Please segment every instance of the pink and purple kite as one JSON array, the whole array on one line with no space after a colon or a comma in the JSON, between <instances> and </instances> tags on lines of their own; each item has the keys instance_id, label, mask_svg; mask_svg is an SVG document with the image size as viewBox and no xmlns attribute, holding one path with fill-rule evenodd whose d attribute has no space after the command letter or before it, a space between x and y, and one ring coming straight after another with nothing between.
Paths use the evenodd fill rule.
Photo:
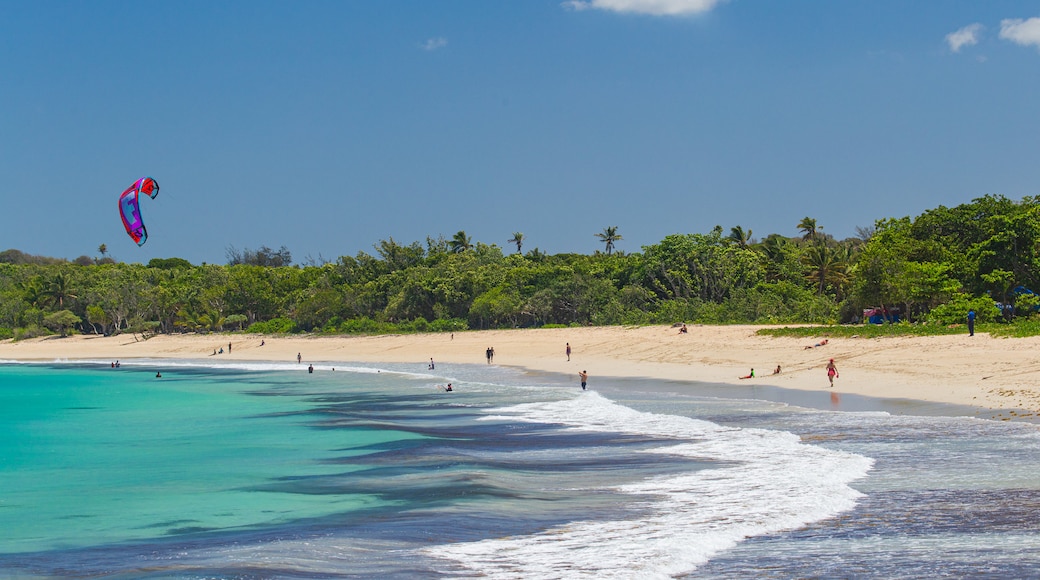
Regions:
<instances>
[{"instance_id":1,"label":"pink and purple kite","mask_svg":"<svg viewBox=\"0 0 1040 580\"><path fill-rule=\"evenodd\" d=\"M150 177L143 177L122 193L119 199L119 209L125 229L132 239L140 246L144 244L147 239L147 232L142 220L139 203L139 195L143 193L154 199L160 190L156 181Z\"/></svg>"}]
</instances>

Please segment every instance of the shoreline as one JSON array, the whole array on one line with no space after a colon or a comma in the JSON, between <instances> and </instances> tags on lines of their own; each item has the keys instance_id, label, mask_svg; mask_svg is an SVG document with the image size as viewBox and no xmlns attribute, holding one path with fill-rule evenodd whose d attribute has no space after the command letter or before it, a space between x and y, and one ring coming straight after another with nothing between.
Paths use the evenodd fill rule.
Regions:
<instances>
[{"instance_id":1,"label":"shoreline","mask_svg":"<svg viewBox=\"0 0 1040 580\"><path fill-rule=\"evenodd\" d=\"M154 358L216 360L223 362L295 362L299 352L303 364L331 362L414 363L424 370L432 357L436 364L487 364L486 349L495 348L493 364L527 370L573 376L577 387L577 372L587 369L593 388L598 380L643 378L696 385L723 385L787 391L942 404L977 410L974 416L985 419L1040 421L1040 337L995 339L986 334L919 337L833 338L825 346L813 347L818 339L757 336L756 331L765 326L690 326L687 335L670 326L660 326L490 330L406 335L354 336L271 336L235 333L158 335L145 340L127 334L108 337L88 335L0 341L0 360L33 362ZM840 374L830 389L824 365L833 357ZM740 379L755 367L756 379ZM569 362L564 349L569 342L572 351ZM770 374L780 364L782 373Z\"/></svg>"}]
</instances>

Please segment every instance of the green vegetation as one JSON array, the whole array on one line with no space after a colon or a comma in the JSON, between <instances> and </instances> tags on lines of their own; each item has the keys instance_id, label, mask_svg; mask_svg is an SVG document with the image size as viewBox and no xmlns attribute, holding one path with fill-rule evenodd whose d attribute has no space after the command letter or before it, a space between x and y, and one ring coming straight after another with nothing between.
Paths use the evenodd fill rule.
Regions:
<instances>
[{"instance_id":1,"label":"green vegetation","mask_svg":"<svg viewBox=\"0 0 1040 580\"><path fill-rule=\"evenodd\" d=\"M459 331L469 329L695 322L709 324L749 323L827 325L808 328L769 329L763 333L808 337L960 333L969 309L977 311L978 331L1004 336L1040 334L1039 297L1020 288L1040 288L1040 197L1015 202L999 196L987 196L953 208L938 207L919 216L881 220L855 238L835 240L810 216L791 226L792 237L774 233L757 242L749 229L734 225L725 236L720 225L707 233L674 234L630 254L615 247L623 238L617 225L592 234L604 245L592 254L547 254L536 248L522 253L528 238L518 231L504 243L515 245L515 253L471 239L463 230L453 236L403 244L391 238L374 244L374 254L363 252L331 262L294 265L288 249L227 250L227 265L193 265L181 258L153 259L146 265L115 262L102 243L98 259L82 256L72 261L31 255L13 249L0 252L0 338L22 338L51 333L156 333L233 331L272 333L378 333ZM861 321L865 308L883 314L891 324L846 326Z\"/></svg>"},{"instance_id":2,"label":"green vegetation","mask_svg":"<svg viewBox=\"0 0 1040 580\"><path fill-rule=\"evenodd\" d=\"M894 324L841 325L808 326L767 328L759 329L756 333L763 336L784 337L797 337L809 339L822 338L872 338L894 336L929 336L953 334L966 334L966 328L965 324L944 326L898 323ZM975 332L989 332L994 329L1003 326L994 324L978 324Z\"/></svg>"}]
</instances>

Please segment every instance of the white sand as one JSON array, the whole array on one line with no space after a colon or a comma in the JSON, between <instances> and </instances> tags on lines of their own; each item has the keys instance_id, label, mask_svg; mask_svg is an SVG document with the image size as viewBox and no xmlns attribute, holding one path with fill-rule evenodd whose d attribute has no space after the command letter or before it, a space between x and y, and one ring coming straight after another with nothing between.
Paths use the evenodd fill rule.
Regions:
<instances>
[{"instance_id":1,"label":"white sand","mask_svg":"<svg viewBox=\"0 0 1040 580\"><path fill-rule=\"evenodd\" d=\"M0 342L0 359L15 360L186 358L197 359L211 357L214 349L225 348L220 360L269 361L294 361L300 352L304 362L428 362L485 364L486 348L495 347L495 364L552 372L576 374L587 369L593 385L597 376L633 377L749 384L737 378L755 369L754 383L801 390L830 390L824 368L829 358L834 358L840 374L832 391L884 398L902 398L973 406L984 409L1022 409L1017 418L1040 414L1040 338L996 339L985 334L920 337L830 339L826 346L804 349L818 340L756 336L757 326L691 326L685 336L669 326L653 326L475 331L431 334L358 337L281 337L236 334L162 335L140 341L129 335L102 337L86 335ZM572 345L571 362L566 361L565 343ZM778 375L770 375L779 363L784 371Z\"/></svg>"}]
</instances>

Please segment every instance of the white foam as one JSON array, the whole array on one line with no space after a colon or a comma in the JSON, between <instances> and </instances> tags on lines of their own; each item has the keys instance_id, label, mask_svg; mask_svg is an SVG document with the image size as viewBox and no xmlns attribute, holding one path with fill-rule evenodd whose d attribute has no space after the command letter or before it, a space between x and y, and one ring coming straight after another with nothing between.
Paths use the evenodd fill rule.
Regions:
<instances>
[{"instance_id":1,"label":"white foam","mask_svg":"<svg viewBox=\"0 0 1040 580\"><path fill-rule=\"evenodd\" d=\"M651 515L629 520L575 522L534 535L501 538L429 548L424 553L440 558L453 560L490 578L667 578L690 571L720 551L733 547L744 538L795 528L836 515L852 508L861 494L847 484L866 475L874 462L866 457L805 444L794 434L771 430L731 428L685 417L638 412L612 402L595 393L585 393L578 398L561 402L525 404L497 410L489 419L508 417L513 420L563 424L579 430L600 430L669 437L677 442L651 451L731 464L677 476L661 476L615 489L648 507Z\"/></svg>"},{"instance_id":2,"label":"white foam","mask_svg":"<svg viewBox=\"0 0 1040 580\"><path fill-rule=\"evenodd\" d=\"M269 361L238 361L232 360L222 361L203 359L169 359L133 358L135 359L119 359L120 367L179 368L195 368L252 371L291 371L306 372L312 363L315 371L328 371L332 370L362 374L390 373L400 376L423 378L431 375L376 367L359 366L355 363L328 361L316 361L304 364L300 363ZM92 365L110 366L116 360L112 359L56 359L49 364Z\"/></svg>"}]
</instances>

